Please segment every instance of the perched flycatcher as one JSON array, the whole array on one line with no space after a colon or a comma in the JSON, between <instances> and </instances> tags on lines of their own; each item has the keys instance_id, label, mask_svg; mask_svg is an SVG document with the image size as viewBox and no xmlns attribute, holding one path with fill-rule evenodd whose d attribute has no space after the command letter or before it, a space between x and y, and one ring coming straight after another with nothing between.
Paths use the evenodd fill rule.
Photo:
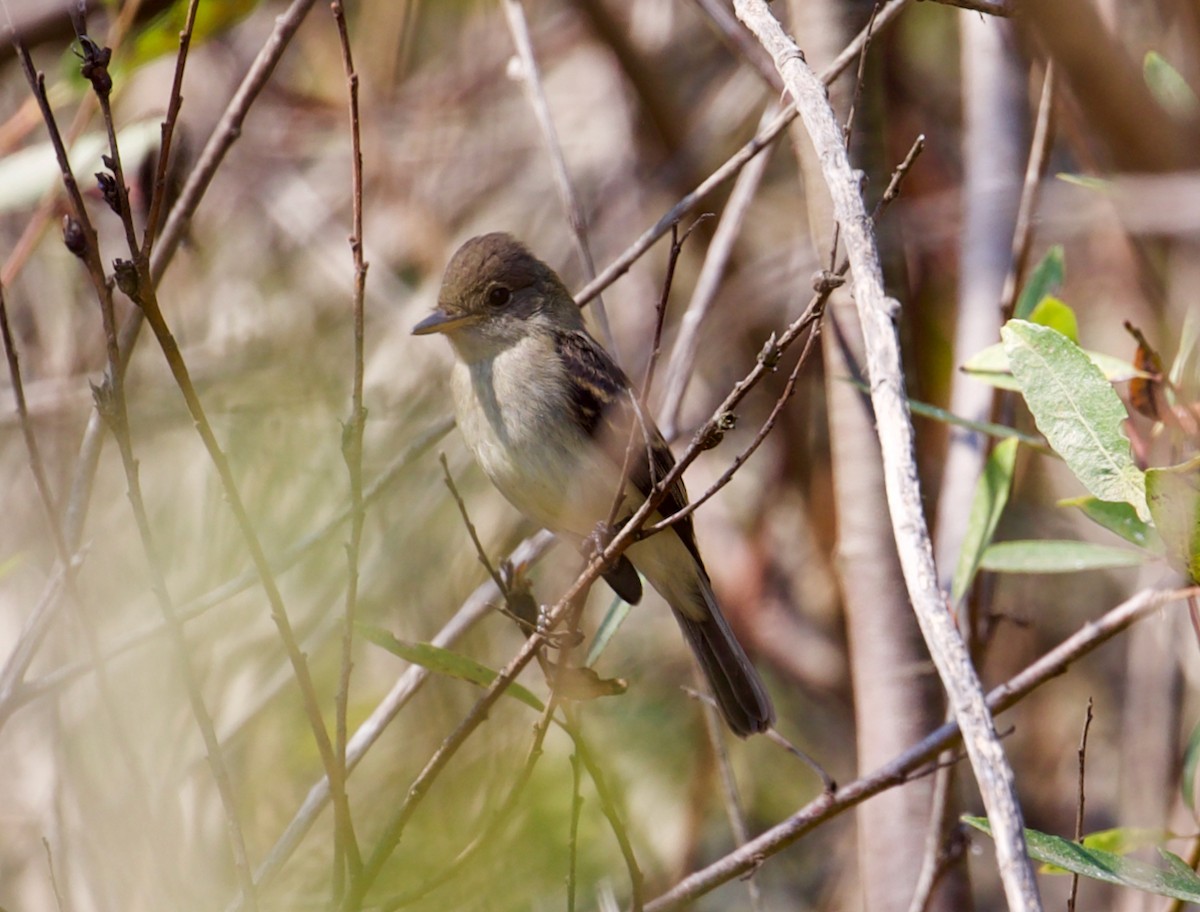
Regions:
<instances>
[{"instance_id":1,"label":"perched flycatcher","mask_svg":"<svg viewBox=\"0 0 1200 912\"><path fill-rule=\"evenodd\" d=\"M634 513L675 462L654 422L640 412L628 379L603 348L586 331L580 310L557 274L508 234L492 233L467 241L448 263L435 311L413 328L414 334L444 333L458 357L450 379L458 426L484 473L519 511L578 547L616 511L617 525ZM625 600L636 604L642 593L635 567L666 600L701 666L729 727L740 737L763 731L773 723L774 711L763 684L721 612L697 547L690 516L663 531L631 544L604 577ZM683 482L675 482L650 521L675 513L688 502Z\"/></svg>"}]
</instances>

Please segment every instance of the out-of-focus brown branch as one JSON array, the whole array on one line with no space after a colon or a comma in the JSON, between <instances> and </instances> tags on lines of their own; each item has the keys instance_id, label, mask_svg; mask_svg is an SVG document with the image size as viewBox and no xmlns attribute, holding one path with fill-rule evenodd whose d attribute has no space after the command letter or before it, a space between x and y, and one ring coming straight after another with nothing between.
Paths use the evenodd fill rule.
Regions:
<instances>
[{"instance_id":1,"label":"out-of-focus brown branch","mask_svg":"<svg viewBox=\"0 0 1200 912\"><path fill-rule=\"evenodd\" d=\"M1148 88L1137 63L1132 60L1119 40L1107 30L1091 0L1033 0L1021 4L1022 15L1015 20L1032 33L1058 64L1061 75L1082 108L1089 124L1105 145L1116 169L1137 172L1159 172L1181 170L1200 166L1200 124L1195 117L1185 120L1172 116L1158 102Z\"/></svg>"}]
</instances>

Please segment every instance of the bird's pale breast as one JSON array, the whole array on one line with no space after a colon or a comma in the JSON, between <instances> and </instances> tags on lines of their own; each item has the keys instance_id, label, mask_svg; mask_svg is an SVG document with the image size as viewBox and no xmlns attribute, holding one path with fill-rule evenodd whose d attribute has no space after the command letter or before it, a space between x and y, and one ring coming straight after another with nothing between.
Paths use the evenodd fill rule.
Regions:
<instances>
[{"instance_id":1,"label":"bird's pale breast","mask_svg":"<svg viewBox=\"0 0 1200 912\"><path fill-rule=\"evenodd\" d=\"M489 358L456 365L451 376L458 423L463 436L485 474L514 506L531 520L577 540L583 538L608 515L619 472L569 418L562 366L540 340L530 338Z\"/></svg>"}]
</instances>

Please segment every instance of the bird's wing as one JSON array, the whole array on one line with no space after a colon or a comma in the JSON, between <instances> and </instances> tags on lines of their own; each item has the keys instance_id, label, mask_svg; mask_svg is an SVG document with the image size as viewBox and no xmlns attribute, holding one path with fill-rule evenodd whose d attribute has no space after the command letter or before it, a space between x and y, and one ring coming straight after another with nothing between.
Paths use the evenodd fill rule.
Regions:
<instances>
[{"instance_id":1,"label":"bird's wing","mask_svg":"<svg viewBox=\"0 0 1200 912\"><path fill-rule=\"evenodd\" d=\"M655 484L669 474L675 463L672 453L651 417L641 410L627 378L603 347L584 331L577 330L558 334L555 340L556 348L573 382L569 384L570 404L576 424L606 455L619 472L626 462L626 452L629 447L628 480L643 498L648 497ZM657 509L662 516L670 516L687 505L687 494L682 480L676 480ZM687 548L702 567L690 516L675 524L674 528ZM628 504L628 510L636 510L639 504Z\"/></svg>"}]
</instances>

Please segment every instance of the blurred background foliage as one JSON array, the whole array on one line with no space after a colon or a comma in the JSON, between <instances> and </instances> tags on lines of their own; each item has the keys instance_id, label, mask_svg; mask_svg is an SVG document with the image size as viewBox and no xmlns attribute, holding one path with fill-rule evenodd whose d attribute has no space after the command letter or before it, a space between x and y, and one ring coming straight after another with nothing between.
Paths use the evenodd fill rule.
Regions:
<instances>
[{"instance_id":1,"label":"blurred background foliage","mask_svg":"<svg viewBox=\"0 0 1200 912\"><path fill-rule=\"evenodd\" d=\"M278 577L331 719L345 584L347 476L340 449L352 371L349 142L344 76L332 19L318 4L289 49L211 187L159 294L269 555L283 555L312 533L330 528ZM222 813L181 681L162 636L115 446L103 450L82 536L80 582L104 651L125 647L105 664L119 718L103 709L79 618L64 604L23 677L0 694L0 907L53 908L51 865L67 909L223 908L237 893ZM465 237L495 229L517 234L578 289L584 281L537 126L512 65L513 47L499 3L360 0L347 9L362 95L365 175L367 482L448 413L446 346L408 335L433 302L446 258ZM601 268L749 138L778 93L735 52L695 1L531 0L526 9L567 166L584 206L592 252ZM207 599L251 564L161 353L144 333L128 371L132 433L150 516L177 603L203 609L186 627L191 654L227 753L252 862L262 860L322 772L296 688L258 586ZM835 558L837 536L824 376L818 356L803 368L799 390L760 452L698 516L698 534L719 594L777 698L781 730L845 783L856 775L854 704ZM954 348L965 212L963 22L993 30L1016 75L1020 111L1007 128L1027 143L1045 56L1032 28L930 2L914 4L872 42L855 140L872 202L919 132L928 144L880 228L915 398L945 406L961 352ZM1003 719L1029 825L1069 835L1075 812L1076 747L1088 696L1096 701L1088 770L1088 829L1120 824L1196 829L1176 798L1182 738L1196 719L1197 647L1175 611L1082 663ZM1140 325L1169 359L1199 292L1200 183L1184 168L1174 192L1134 194L1054 180L1058 171L1110 176L1121 167L1076 95L1060 89L1058 136L1036 214L1032 256L1061 243L1067 272L1060 295L1077 309L1085 347L1133 357L1122 320ZM628 693L583 705L584 729L615 791L652 896L733 846L698 705L679 689L693 678L670 616L650 597L625 622L597 670L630 681ZM65 207L42 149L19 171L21 151L44 144L45 130L10 53L0 73L0 260L33 421L59 504L65 503L105 351L93 294L56 227ZM366 512L359 619L409 640L429 640L485 577L442 479L435 454L442 449L494 560L534 531L486 484L453 432L390 479ZM816 251L796 152L786 139L776 144L706 325L680 424L686 439L752 364L766 337L797 316L828 253ZM456 877L405 909L562 909L571 799L570 741L552 730L530 788L509 822ZM372 895L405 896L442 871L502 802L528 748L533 713L504 700L435 786ZM981 664L985 684L996 684L1137 587L1169 578L1153 568L994 580L994 630ZM0 662L7 663L59 571L5 378L1 397ZM365 847L478 690L436 675L406 707L349 780L350 803ZM186 71L179 170L186 172L283 7L280 3L210 3ZM765 908L856 908L869 860L855 855L854 822L845 816L767 863L757 875ZM167 99L182 4L143 3L154 16L135 24L114 58L116 116L130 154L150 155ZM1157 51L1187 85L1197 86L1197 11L1181 0L1130 4L1087 2L1132 61ZM763 738L729 747L752 832L778 820L821 792L815 777ZM1054 501L1081 493L1058 464L1024 458L1000 538L1099 537ZM643 373L667 254L662 242L604 294L620 359L632 377ZM262 896L264 909L321 906L328 895L332 831L327 811ZM610 829L585 782L578 860L582 902L628 897L627 875ZM66 35L28 31L61 123L70 123L85 94ZM748 398L725 445L700 458L687 477L692 494L705 490L753 434L783 386L783 371ZM398 658L357 640L350 723L362 722L405 667ZM871 6L831 0L808 9L796 39L805 50L862 28ZM454 648L501 668L521 642L511 623L490 615ZM666 322L669 349L715 224L705 222L684 249ZM946 427L918 421L919 457L932 518L942 480ZM532 574L540 601L552 602L578 564L560 548ZM989 849L971 860L979 908L999 908ZM107 263L121 252L121 227L91 191ZM731 883L696 908L748 908L745 884ZM16 252L40 205L52 215L26 258ZM597 585L586 625L597 624L612 595ZM853 86L853 67L832 88L841 114ZM18 21L56 5L7 1ZM729 191L723 186L700 209L720 213ZM88 31L102 37L109 16L96 10ZM540 673L528 671L522 682L544 695ZM1047 904L1066 887L1046 878ZM1098 903L1127 901L1093 886Z\"/></svg>"}]
</instances>

